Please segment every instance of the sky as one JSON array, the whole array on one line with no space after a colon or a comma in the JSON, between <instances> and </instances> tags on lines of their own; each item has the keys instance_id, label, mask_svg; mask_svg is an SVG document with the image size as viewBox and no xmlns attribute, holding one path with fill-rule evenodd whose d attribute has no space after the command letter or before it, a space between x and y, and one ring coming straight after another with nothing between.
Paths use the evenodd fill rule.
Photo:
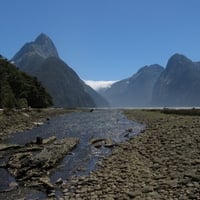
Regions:
<instances>
[{"instance_id":1,"label":"sky","mask_svg":"<svg viewBox=\"0 0 200 200\"><path fill-rule=\"evenodd\" d=\"M37 36L41 33L47 34L52 40L57 48L60 58L66 62L69 66L75 70L79 77L85 80L102 81L112 81L124 79L133 75L137 70L146 65L159 64L165 67L169 58L176 53L183 54L194 61L200 61L200 0L0 0L0 25L1 29L0 34L0 54L10 59L15 55L26 42L34 41Z\"/></svg>"}]
</instances>

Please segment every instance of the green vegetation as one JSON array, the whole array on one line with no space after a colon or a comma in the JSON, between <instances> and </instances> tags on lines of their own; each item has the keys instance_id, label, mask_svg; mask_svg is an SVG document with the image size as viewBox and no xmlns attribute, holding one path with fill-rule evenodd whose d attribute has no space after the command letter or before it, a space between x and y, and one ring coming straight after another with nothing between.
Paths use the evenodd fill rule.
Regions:
<instances>
[{"instance_id":1,"label":"green vegetation","mask_svg":"<svg viewBox=\"0 0 200 200\"><path fill-rule=\"evenodd\" d=\"M0 108L22 108L30 106L34 108L43 108L53 105L51 96L47 93L45 89L37 79L38 78L32 77L30 76L23 72L22 72L12 64L6 59L1 56L0 59Z\"/></svg>"}]
</instances>

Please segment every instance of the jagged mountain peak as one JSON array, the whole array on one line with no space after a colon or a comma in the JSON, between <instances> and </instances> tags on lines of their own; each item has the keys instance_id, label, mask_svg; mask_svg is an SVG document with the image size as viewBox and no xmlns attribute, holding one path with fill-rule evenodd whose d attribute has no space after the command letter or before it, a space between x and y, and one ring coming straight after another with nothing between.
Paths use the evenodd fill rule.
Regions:
<instances>
[{"instance_id":1,"label":"jagged mountain peak","mask_svg":"<svg viewBox=\"0 0 200 200\"><path fill-rule=\"evenodd\" d=\"M194 62L185 56L180 54L175 54L169 58L166 68L160 76L154 87L153 91L153 95L152 101L154 105L159 106L199 106L200 98L199 92L200 84L200 71L198 62Z\"/></svg>"},{"instance_id":2,"label":"jagged mountain peak","mask_svg":"<svg viewBox=\"0 0 200 200\"><path fill-rule=\"evenodd\" d=\"M90 88L85 86L75 71L71 68L63 61L59 57L55 46L51 39L46 34L42 33L33 41L25 44L18 52L13 58L14 63L23 71L27 72L29 75L36 76L38 79L44 86L53 98L54 106L59 107L81 107L108 106L108 104L103 98Z\"/></svg>"},{"instance_id":3,"label":"jagged mountain peak","mask_svg":"<svg viewBox=\"0 0 200 200\"><path fill-rule=\"evenodd\" d=\"M46 34L42 33L41 33L34 41L26 43L15 55L12 60L14 61L16 65L20 67L22 64L23 66L22 60L24 63L24 60L29 60L29 58L34 56L35 58L36 56L45 59L49 57L59 57L57 50L53 42L52 41Z\"/></svg>"},{"instance_id":4,"label":"jagged mountain peak","mask_svg":"<svg viewBox=\"0 0 200 200\"><path fill-rule=\"evenodd\" d=\"M172 55L169 60L171 59L180 60L184 59L188 59L185 55L177 53L176 53Z\"/></svg>"},{"instance_id":5,"label":"jagged mountain peak","mask_svg":"<svg viewBox=\"0 0 200 200\"><path fill-rule=\"evenodd\" d=\"M59 57L58 54L57 50L53 42L46 34L42 33L35 39L35 40L34 44L36 48L37 53L41 56L45 58L52 57Z\"/></svg>"},{"instance_id":6,"label":"jagged mountain peak","mask_svg":"<svg viewBox=\"0 0 200 200\"><path fill-rule=\"evenodd\" d=\"M43 33L42 33L34 40L36 41L32 42L32 46L33 44L35 48L34 49L40 56L44 58L53 57L59 57L58 54L57 50L53 42L50 38L50 37Z\"/></svg>"},{"instance_id":7,"label":"jagged mountain peak","mask_svg":"<svg viewBox=\"0 0 200 200\"><path fill-rule=\"evenodd\" d=\"M155 83L158 78L164 69L163 67L157 64L147 66L145 66L141 68L133 75L129 78L119 81L113 84L110 88L103 92L102 93L102 94L109 102L111 106L117 107L130 106L128 107L137 106L150 106L152 95L152 90Z\"/></svg>"},{"instance_id":8,"label":"jagged mountain peak","mask_svg":"<svg viewBox=\"0 0 200 200\"><path fill-rule=\"evenodd\" d=\"M34 43L38 48L39 51L40 49L40 56L42 53L42 57L46 57L45 58L53 56L54 57L58 57L58 53L56 48L54 44L50 38L46 34L42 33L35 39Z\"/></svg>"},{"instance_id":9,"label":"jagged mountain peak","mask_svg":"<svg viewBox=\"0 0 200 200\"><path fill-rule=\"evenodd\" d=\"M145 72L146 70L146 72L154 70L159 70L159 71L164 69L161 65L157 64L153 64L151 65L147 65L143 67L140 68L137 73Z\"/></svg>"},{"instance_id":10,"label":"jagged mountain peak","mask_svg":"<svg viewBox=\"0 0 200 200\"><path fill-rule=\"evenodd\" d=\"M172 70L174 71L176 69L183 68L181 69L185 68L189 68L187 67L193 65L193 62L185 56L181 54L175 53L177 54L172 55L169 59L166 67L167 72L168 70Z\"/></svg>"},{"instance_id":11,"label":"jagged mountain peak","mask_svg":"<svg viewBox=\"0 0 200 200\"><path fill-rule=\"evenodd\" d=\"M50 36L48 36L44 33L40 33L35 40L35 43L40 44L44 43L46 41L50 41L52 40L48 37Z\"/></svg>"},{"instance_id":12,"label":"jagged mountain peak","mask_svg":"<svg viewBox=\"0 0 200 200\"><path fill-rule=\"evenodd\" d=\"M151 65L147 65L143 67L142 67L137 71L138 72L131 76L130 79L131 80L135 80L136 78L143 77L144 80L146 76L147 77L152 76L158 77L156 76L161 73L164 69L165 68L158 64L153 64Z\"/></svg>"}]
</instances>

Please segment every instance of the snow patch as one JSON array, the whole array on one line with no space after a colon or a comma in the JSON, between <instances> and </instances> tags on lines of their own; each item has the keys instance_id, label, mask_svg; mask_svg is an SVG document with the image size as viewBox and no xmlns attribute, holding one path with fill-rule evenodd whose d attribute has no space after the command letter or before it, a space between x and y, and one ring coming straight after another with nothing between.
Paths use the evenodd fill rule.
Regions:
<instances>
[{"instance_id":1,"label":"snow patch","mask_svg":"<svg viewBox=\"0 0 200 200\"><path fill-rule=\"evenodd\" d=\"M95 90L98 91L102 89L105 89L110 88L113 83L118 82L116 81L99 81L87 80L83 80L85 83Z\"/></svg>"}]
</instances>

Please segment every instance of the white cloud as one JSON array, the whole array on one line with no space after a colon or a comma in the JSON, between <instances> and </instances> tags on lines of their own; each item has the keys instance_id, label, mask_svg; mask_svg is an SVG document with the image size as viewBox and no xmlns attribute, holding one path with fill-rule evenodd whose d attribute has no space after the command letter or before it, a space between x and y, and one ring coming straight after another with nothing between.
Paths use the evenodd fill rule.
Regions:
<instances>
[{"instance_id":1,"label":"white cloud","mask_svg":"<svg viewBox=\"0 0 200 200\"><path fill-rule=\"evenodd\" d=\"M83 80L84 82L95 90L97 91L101 89L103 89L110 88L112 84L116 82L117 81L99 81L87 80Z\"/></svg>"}]
</instances>

